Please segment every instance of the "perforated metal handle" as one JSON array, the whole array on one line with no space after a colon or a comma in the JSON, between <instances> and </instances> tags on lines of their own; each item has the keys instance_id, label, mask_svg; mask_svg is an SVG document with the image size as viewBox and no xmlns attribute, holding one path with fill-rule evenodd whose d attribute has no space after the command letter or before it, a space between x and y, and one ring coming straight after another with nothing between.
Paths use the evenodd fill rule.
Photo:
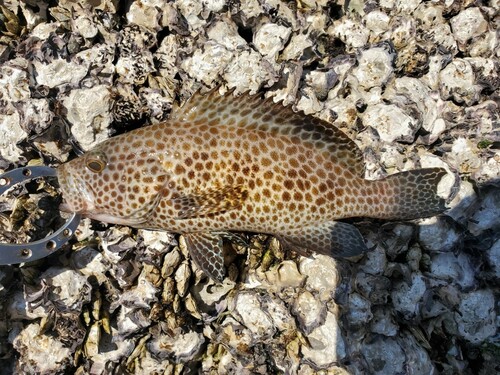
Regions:
<instances>
[{"instance_id":1,"label":"perforated metal handle","mask_svg":"<svg viewBox=\"0 0 500 375\"><path fill-rule=\"evenodd\" d=\"M8 244L0 243L0 265L14 264L37 260L45 257L55 252L71 238L75 231L81 219L80 215L73 213L62 227L49 236L44 239L24 244ZM18 168L0 175L0 195L4 193L18 183L40 177L45 177L56 176L56 170L50 167L40 166Z\"/></svg>"}]
</instances>

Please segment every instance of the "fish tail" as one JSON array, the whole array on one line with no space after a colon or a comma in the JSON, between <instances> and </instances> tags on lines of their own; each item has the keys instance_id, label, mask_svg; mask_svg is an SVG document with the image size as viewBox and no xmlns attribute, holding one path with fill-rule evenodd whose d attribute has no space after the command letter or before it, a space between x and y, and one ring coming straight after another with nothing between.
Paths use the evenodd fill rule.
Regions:
<instances>
[{"instance_id":1,"label":"fish tail","mask_svg":"<svg viewBox=\"0 0 500 375\"><path fill-rule=\"evenodd\" d=\"M389 176L383 180L375 182L380 184L378 194L380 205L375 209L373 217L377 218L407 220L433 216L442 212L446 209L445 200L437 194L438 184L447 172L441 168L426 168L422 169L403 172Z\"/></svg>"}]
</instances>

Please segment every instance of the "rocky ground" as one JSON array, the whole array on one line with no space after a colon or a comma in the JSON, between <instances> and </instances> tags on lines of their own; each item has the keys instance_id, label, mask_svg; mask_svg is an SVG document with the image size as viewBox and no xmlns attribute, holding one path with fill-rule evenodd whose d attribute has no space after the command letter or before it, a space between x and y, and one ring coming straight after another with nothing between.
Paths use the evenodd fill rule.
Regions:
<instances>
[{"instance_id":1,"label":"rocky ground","mask_svg":"<svg viewBox=\"0 0 500 375\"><path fill-rule=\"evenodd\" d=\"M329 121L348 133L363 151L369 180L417 167L442 166L449 171L440 188L442 195L451 195L447 215L415 222L395 223L356 221L373 251L353 261L335 260L320 255L306 258L282 249L277 241L262 235L242 235L238 245L227 243L228 277L221 286L207 280L191 261L182 237L83 220L73 243L42 261L0 268L0 373L56 374L196 374L491 374L500 372L499 322L500 238L499 1L423 1L229 0L57 1L0 1L0 169L6 170L25 165L58 165L113 135L167 119L172 106L189 98L197 90L218 87L221 92L234 88L236 94L251 90ZM5 242L43 236L62 222L55 212L59 198L52 182L38 181L17 189L0 201L1 238Z\"/></svg>"}]
</instances>

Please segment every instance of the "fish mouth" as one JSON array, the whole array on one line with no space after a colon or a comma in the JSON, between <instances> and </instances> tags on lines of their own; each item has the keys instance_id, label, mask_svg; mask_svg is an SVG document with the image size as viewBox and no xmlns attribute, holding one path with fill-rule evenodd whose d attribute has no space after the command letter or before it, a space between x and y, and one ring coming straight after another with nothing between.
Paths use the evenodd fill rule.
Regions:
<instances>
[{"instance_id":1,"label":"fish mouth","mask_svg":"<svg viewBox=\"0 0 500 375\"><path fill-rule=\"evenodd\" d=\"M70 213L74 212L71 208L69 204L64 202L60 204L58 208L61 212L65 212Z\"/></svg>"},{"instance_id":2,"label":"fish mouth","mask_svg":"<svg viewBox=\"0 0 500 375\"><path fill-rule=\"evenodd\" d=\"M60 204L59 209L64 212L75 212L82 213L93 210L95 208L94 201L95 196L90 186L84 181L74 174L67 170L67 166L64 164L57 168L57 176L63 199L63 203ZM81 209L75 209L74 202L77 202Z\"/></svg>"},{"instance_id":3,"label":"fish mouth","mask_svg":"<svg viewBox=\"0 0 500 375\"><path fill-rule=\"evenodd\" d=\"M63 164L57 168L57 176L61 192L62 192L63 201L59 206L59 211L71 213L75 212L85 217L107 223L124 225L141 226L147 219L143 216L138 216L132 215L128 217L121 217L101 211L95 205L94 200L96 195L91 185L87 183L84 179L80 178L77 173L72 173L70 165Z\"/></svg>"}]
</instances>

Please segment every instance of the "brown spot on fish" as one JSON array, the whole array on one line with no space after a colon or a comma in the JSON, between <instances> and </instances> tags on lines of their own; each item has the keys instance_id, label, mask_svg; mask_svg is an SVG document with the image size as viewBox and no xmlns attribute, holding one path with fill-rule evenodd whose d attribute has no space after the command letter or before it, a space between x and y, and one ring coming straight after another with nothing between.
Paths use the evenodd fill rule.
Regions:
<instances>
[{"instance_id":1,"label":"brown spot on fish","mask_svg":"<svg viewBox=\"0 0 500 375\"><path fill-rule=\"evenodd\" d=\"M326 203L326 199L324 197L320 197L316 199L315 202L316 205L320 206Z\"/></svg>"},{"instance_id":2,"label":"brown spot on fish","mask_svg":"<svg viewBox=\"0 0 500 375\"><path fill-rule=\"evenodd\" d=\"M290 166L294 168L299 168L300 166L300 164L298 160L294 158L291 158L289 161Z\"/></svg>"},{"instance_id":3,"label":"brown spot on fish","mask_svg":"<svg viewBox=\"0 0 500 375\"><path fill-rule=\"evenodd\" d=\"M272 164L272 160L268 158L262 158L261 160L261 164L263 167L267 167L271 165Z\"/></svg>"},{"instance_id":4,"label":"brown spot on fish","mask_svg":"<svg viewBox=\"0 0 500 375\"><path fill-rule=\"evenodd\" d=\"M266 171L263 176L264 178L269 180L273 178L274 175L272 171Z\"/></svg>"}]
</instances>

